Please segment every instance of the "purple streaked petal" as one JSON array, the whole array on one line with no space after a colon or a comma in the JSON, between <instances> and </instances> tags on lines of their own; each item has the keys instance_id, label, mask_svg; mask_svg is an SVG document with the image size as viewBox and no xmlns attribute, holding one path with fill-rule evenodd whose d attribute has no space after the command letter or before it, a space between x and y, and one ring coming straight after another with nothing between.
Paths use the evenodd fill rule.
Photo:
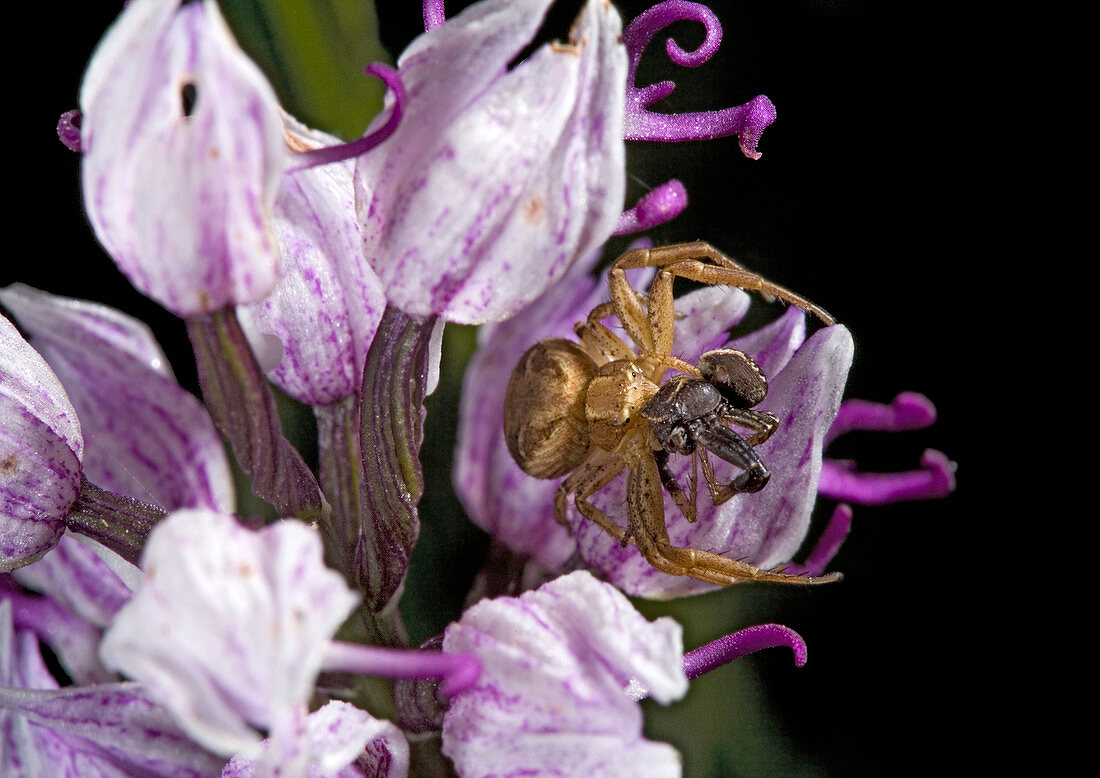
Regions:
<instances>
[{"instance_id":1,"label":"purple streaked petal","mask_svg":"<svg viewBox=\"0 0 1100 778\"><path fill-rule=\"evenodd\" d=\"M362 255L362 240L357 222L352 179L355 163L349 160L286 174L281 181L272 219L275 238L281 250L280 281L267 300L237 309L241 325L258 355L264 335L276 337L283 348L269 367L268 377L290 395L307 404L324 405L359 394L366 354L387 304L381 283ZM288 119L287 133L294 148L320 148L338 142L336 138L294 124Z\"/></svg>"},{"instance_id":2,"label":"purple streaked petal","mask_svg":"<svg viewBox=\"0 0 1100 778\"><path fill-rule=\"evenodd\" d=\"M478 602L445 631L444 652L472 652L480 657L484 670L475 687L454 698L443 720L443 749L464 777L513 774L554 775L566 764L576 775L630 775L667 776L680 775L680 756L668 745L643 739L641 707L624 692L633 678L653 691L654 699L664 703L680 698L688 688L682 665L682 638L680 626L667 617L648 623L615 588L582 571L563 576L517 598L505 597Z\"/></svg>"},{"instance_id":3,"label":"purple streaked petal","mask_svg":"<svg viewBox=\"0 0 1100 778\"><path fill-rule=\"evenodd\" d=\"M148 699L139 684L117 683L49 690L0 688L0 706L26 721L32 730L39 729L52 736L45 741L49 751L40 755L51 762L51 775L74 776L102 775L109 776L152 775L174 778L198 778L218 775L225 760L203 750L187 738L165 710Z\"/></svg>"},{"instance_id":4,"label":"purple streaked petal","mask_svg":"<svg viewBox=\"0 0 1100 778\"><path fill-rule=\"evenodd\" d=\"M795 575L804 575L814 577L823 575L834 557L849 535L853 515L850 506L841 503L835 509L829 521L812 550L802 563L792 563L784 567L784 572Z\"/></svg>"},{"instance_id":5,"label":"purple streaked petal","mask_svg":"<svg viewBox=\"0 0 1100 778\"><path fill-rule=\"evenodd\" d=\"M508 70L509 62L536 31L549 0L495 0L479 3L414 41L398 62L408 98L408 110L399 128L383 147L359 159L356 179L365 254L384 283L390 303L418 317L436 313L453 322L476 323L499 320L514 314L552 284L578 256L602 243L611 233L621 213L625 187L621 92L626 68L625 52L619 42L620 20L609 3L588 2L575 30L576 43L541 47L530 58Z\"/></svg>"},{"instance_id":6,"label":"purple streaked petal","mask_svg":"<svg viewBox=\"0 0 1100 778\"><path fill-rule=\"evenodd\" d=\"M310 776L325 776L329 778L406 778L409 765L409 746L398 728L388 721L377 719L345 702L333 700L308 716L305 722L312 754L319 756L310 772ZM252 778L258 774L255 756L249 753L235 756L221 773L221 778ZM260 748L266 749L270 742L265 740Z\"/></svg>"},{"instance_id":7,"label":"purple streaked petal","mask_svg":"<svg viewBox=\"0 0 1100 778\"><path fill-rule=\"evenodd\" d=\"M94 551L72 535L67 535L61 539L52 553L13 574L22 585L47 595L54 601L90 625L102 629L110 624L118 610L130 599L132 591Z\"/></svg>"},{"instance_id":8,"label":"purple streaked petal","mask_svg":"<svg viewBox=\"0 0 1100 778\"><path fill-rule=\"evenodd\" d=\"M191 737L212 751L229 757L261 739L254 727L275 729L304 709L331 637L358 600L339 574L324 567L319 533L298 520L282 521L255 532L244 529L230 516L207 510L183 510L169 515L153 530L142 559L145 581L107 631L100 650L106 665L144 683L150 696L168 707Z\"/></svg>"},{"instance_id":9,"label":"purple streaked petal","mask_svg":"<svg viewBox=\"0 0 1100 778\"><path fill-rule=\"evenodd\" d=\"M691 140L701 140L737 135L743 154L755 160L761 156L756 148L763 130L776 119L775 107L767 97L760 95L743 105L720 110L677 114L651 113L650 106L671 94L675 87L674 82L666 81L640 88L635 85L636 72L643 51L660 30L678 21L689 20L701 23L705 30L705 38L698 48L690 52L685 51L671 38L666 41L666 52L672 61L681 66L696 67L709 60L720 44L722 35L721 26L715 14L704 5L682 0L666 0L645 11L628 25L623 35L630 59L626 104L625 139L675 142Z\"/></svg>"},{"instance_id":10,"label":"purple streaked petal","mask_svg":"<svg viewBox=\"0 0 1100 778\"><path fill-rule=\"evenodd\" d=\"M97 486L172 510L181 507L206 507L231 510L235 503L234 488L224 447L203 405L176 383L165 355L144 323L101 304L55 296L18 283L0 290L0 300L13 313L61 381L80 416L87 448L82 472Z\"/></svg>"},{"instance_id":11,"label":"purple streaked petal","mask_svg":"<svg viewBox=\"0 0 1100 778\"><path fill-rule=\"evenodd\" d=\"M843 401L828 437L829 442L853 430L895 432L922 429L934 423L936 419L936 410L932 401L925 396L915 392L901 392L888 405L864 400L855 399Z\"/></svg>"},{"instance_id":12,"label":"purple streaked petal","mask_svg":"<svg viewBox=\"0 0 1100 778\"><path fill-rule=\"evenodd\" d=\"M621 235L645 231L671 220L681 213L687 206L688 198L686 190L681 181L673 179L647 193L633 208L621 214L614 235Z\"/></svg>"},{"instance_id":13,"label":"purple streaked petal","mask_svg":"<svg viewBox=\"0 0 1100 778\"><path fill-rule=\"evenodd\" d=\"M7 319L0 315L0 573L31 563L56 545L64 530L63 521L79 492L84 442L76 412L58 379L45 361L23 338Z\"/></svg>"},{"instance_id":14,"label":"purple streaked petal","mask_svg":"<svg viewBox=\"0 0 1100 778\"><path fill-rule=\"evenodd\" d=\"M819 490L823 496L862 505L879 505L902 501L936 499L945 497L955 489L955 464L939 451L928 449L923 454L920 461L921 469L896 473L871 473L857 471L851 461L825 460L821 474Z\"/></svg>"},{"instance_id":15,"label":"purple streaked petal","mask_svg":"<svg viewBox=\"0 0 1100 778\"><path fill-rule=\"evenodd\" d=\"M835 417L853 354L852 337L844 327L833 326L818 331L795 351L782 369L769 375L769 395L759 408L776 414L782 424L772 437L755 448L773 475L767 487L758 493L736 495L720 506L712 506L703 489L698 501L698 521L691 525L665 493L665 517L672 545L706 550L769 569L789 562L806 536L816 498L824 436ZM632 545L624 547L572 510L569 515L583 560L629 594L660 599L687 595L714 589L714 585L685 576L669 576L654 569ZM756 339L765 364L782 361L803 332L796 324L802 313L788 313L766 328L773 340L766 344L753 336L733 342L734 348ZM625 527L625 477L621 476L593 498L592 502ZM671 465L682 485L690 484L690 457L672 457ZM718 480L728 482L736 470L712 456Z\"/></svg>"},{"instance_id":16,"label":"purple streaked petal","mask_svg":"<svg viewBox=\"0 0 1100 778\"><path fill-rule=\"evenodd\" d=\"M778 624L764 624L747 628L731 634L686 653L684 657L685 673L689 679L694 679L733 661L760 650L777 647L787 647L792 650L796 667L803 667L807 659L807 648L804 640L798 633L788 627Z\"/></svg>"},{"instance_id":17,"label":"purple streaked petal","mask_svg":"<svg viewBox=\"0 0 1100 778\"><path fill-rule=\"evenodd\" d=\"M131 2L102 40L88 67L81 90L84 205L96 235L134 286L179 316L189 316L264 298L276 282L278 254L269 237L268 217L287 155L276 97L257 67L239 50L214 2Z\"/></svg>"}]
</instances>

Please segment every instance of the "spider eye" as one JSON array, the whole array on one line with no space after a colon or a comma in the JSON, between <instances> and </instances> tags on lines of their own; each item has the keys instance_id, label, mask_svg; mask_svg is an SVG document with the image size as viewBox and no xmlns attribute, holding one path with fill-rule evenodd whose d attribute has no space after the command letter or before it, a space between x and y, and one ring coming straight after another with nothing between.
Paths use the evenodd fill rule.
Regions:
<instances>
[{"instance_id":1,"label":"spider eye","mask_svg":"<svg viewBox=\"0 0 1100 778\"><path fill-rule=\"evenodd\" d=\"M725 400L735 407L743 409L751 408L764 400L767 394L767 378L752 358L740 351L732 349L719 349L706 352L700 358L698 363L702 376L720 391Z\"/></svg>"}]
</instances>

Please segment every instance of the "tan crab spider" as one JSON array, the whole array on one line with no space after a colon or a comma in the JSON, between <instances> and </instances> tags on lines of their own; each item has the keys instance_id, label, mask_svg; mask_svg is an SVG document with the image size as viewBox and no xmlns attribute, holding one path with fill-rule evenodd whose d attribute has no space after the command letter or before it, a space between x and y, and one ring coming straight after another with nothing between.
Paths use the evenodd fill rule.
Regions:
<instances>
[{"instance_id":1,"label":"tan crab spider","mask_svg":"<svg viewBox=\"0 0 1100 778\"><path fill-rule=\"evenodd\" d=\"M673 282L677 278L756 291L800 307L831 326L834 317L806 299L751 272L705 242L629 251L614 262L609 272L610 301L598 306L574 328L577 342L558 337L539 342L524 354L511 375L504 406L505 441L515 461L528 474L545 480L565 476L555 495L555 518L565 525L568 495L572 494L578 512L624 545L633 542L652 567L673 575L687 575L722 586L751 579L803 584L836 580L837 574L811 577L764 569L708 551L672 546L665 523L662 486L690 522L696 520L697 473L700 466L714 506L738 493L758 491L766 486L770 474L753 448L776 431L778 418L752 408L766 397L767 379L753 360L742 352L726 348L703 353L695 366L671 354L674 333ZM621 528L589 499L626 469L628 529ZM692 484L687 494L681 489L667 462L670 452L692 457ZM633 290L624 271L644 267L657 268L648 296ZM728 485L717 482L708 451L743 470ZM635 346L628 345L600 321L614 314ZM731 429L733 424L752 431L747 440ZM663 383L669 368L680 372Z\"/></svg>"}]
</instances>

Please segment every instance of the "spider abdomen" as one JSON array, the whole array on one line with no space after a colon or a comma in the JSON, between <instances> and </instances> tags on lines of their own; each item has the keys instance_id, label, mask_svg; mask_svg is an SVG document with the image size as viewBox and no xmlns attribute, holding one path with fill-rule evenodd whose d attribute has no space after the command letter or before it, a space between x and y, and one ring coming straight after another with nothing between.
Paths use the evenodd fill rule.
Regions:
<instances>
[{"instance_id":1,"label":"spider abdomen","mask_svg":"<svg viewBox=\"0 0 1100 778\"><path fill-rule=\"evenodd\" d=\"M522 357L512 373L507 390L504 408L504 428L506 445L516 463L527 473L536 478L549 479L562 476L577 468L584 460L591 445L585 409L586 389L597 367L593 359L575 342L560 337L537 342Z\"/></svg>"}]
</instances>

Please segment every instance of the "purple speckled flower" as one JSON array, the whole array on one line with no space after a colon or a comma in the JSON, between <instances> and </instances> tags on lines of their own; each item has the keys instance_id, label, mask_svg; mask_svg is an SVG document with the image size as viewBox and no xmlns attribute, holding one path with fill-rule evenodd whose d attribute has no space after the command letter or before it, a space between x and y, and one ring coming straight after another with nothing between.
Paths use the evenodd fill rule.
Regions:
<instances>
[{"instance_id":1,"label":"purple speckled flower","mask_svg":"<svg viewBox=\"0 0 1100 778\"><path fill-rule=\"evenodd\" d=\"M206 507L231 511L235 504L232 479L224 448L204 406L177 383L165 355L145 324L112 308L95 303L55 296L18 283L0 290L0 301L13 315L60 380L78 414L85 442L83 474L97 486L172 510L184 507Z\"/></svg>"},{"instance_id":2,"label":"purple speckled flower","mask_svg":"<svg viewBox=\"0 0 1100 778\"><path fill-rule=\"evenodd\" d=\"M370 750L369 744L396 738L395 730L373 724L353 712L339 707L317 720L306 713L319 671L368 674L394 678L441 678L444 695L458 694L476 681L481 666L469 655L377 648L332 641L332 636L360 599L337 573L323 565L319 532L296 519L278 522L255 532L244 528L232 516L211 510L183 510L170 514L153 530L141 561L144 578L130 602L120 610L99 646L104 664L142 683L150 698L165 706L194 741L222 756L238 755L237 767L259 775L304 776L316 768L332 774L359 763L360 752L349 739ZM396 745L370 757L363 767L400 763L408 754ZM270 735L264 743L258 728Z\"/></svg>"},{"instance_id":3,"label":"purple speckled flower","mask_svg":"<svg viewBox=\"0 0 1100 778\"><path fill-rule=\"evenodd\" d=\"M644 688L653 699L666 705L687 693L681 626L667 617L648 623L619 591L580 570L518 596L484 600L467 610L445 633L444 652L471 652L481 658L484 672L475 686L454 699L443 720L443 748L464 778L501 775L680 776L680 756L672 746L644 739L637 689Z\"/></svg>"},{"instance_id":4,"label":"purple speckled flower","mask_svg":"<svg viewBox=\"0 0 1100 778\"><path fill-rule=\"evenodd\" d=\"M238 49L214 1L182 3L177 0L132 0L103 39L89 65L81 90L80 148L83 155L84 207L100 241L138 289L181 317L264 299L277 281L278 252L271 239L269 221L276 190L287 157L282 120L273 91L257 67Z\"/></svg>"},{"instance_id":5,"label":"purple speckled flower","mask_svg":"<svg viewBox=\"0 0 1100 778\"><path fill-rule=\"evenodd\" d=\"M230 756L261 741L255 726L269 730L273 743L261 760L285 764L288 775L303 774L311 759L302 731L308 699L332 635L358 601L339 575L323 566L318 533L297 521L280 522L256 533L239 526L233 517L211 510L184 510L168 515L151 534L141 562L145 577L133 598L118 614L100 646L105 664L142 683L152 697L168 707L191 737L215 753Z\"/></svg>"},{"instance_id":6,"label":"purple speckled flower","mask_svg":"<svg viewBox=\"0 0 1100 778\"><path fill-rule=\"evenodd\" d=\"M413 315L439 314L451 322L478 323L509 317L551 285L579 255L601 244L617 226L625 194L625 149L622 136L623 96L627 65L618 14L608 2L587 2L568 45L545 46L511 69L510 62L535 34L551 0L490 0L476 4L415 40L399 59L399 72L407 98L405 113L394 134L374 151L360 158L356 172L357 198L366 258L376 269L391 303Z\"/></svg>"},{"instance_id":7,"label":"purple speckled flower","mask_svg":"<svg viewBox=\"0 0 1100 778\"><path fill-rule=\"evenodd\" d=\"M211 778L218 775L224 761L191 743L163 708L150 701L138 684L110 682L106 678L93 685L61 688L44 660L34 628L20 624L27 619L17 611L35 609L32 605L5 599L0 602L0 774L8 778L38 778L43 775L59 778L124 778L137 775L154 775L169 778Z\"/></svg>"},{"instance_id":8,"label":"purple speckled flower","mask_svg":"<svg viewBox=\"0 0 1100 778\"><path fill-rule=\"evenodd\" d=\"M267 300L237 309L242 323L261 361L274 364L267 375L287 393L307 404L324 405L359 393L365 356L387 303L381 283L362 255L362 241L356 216L353 185L354 161L347 160L289 172L282 177L274 208L272 224L281 253L280 281ZM340 142L335 138L300 126L287 116L287 134L296 150L304 151L332 147ZM264 335L277 337L280 352L267 358Z\"/></svg>"},{"instance_id":9,"label":"purple speckled flower","mask_svg":"<svg viewBox=\"0 0 1100 778\"><path fill-rule=\"evenodd\" d=\"M390 722L374 718L365 712L345 702L334 701L328 703L307 717L305 724L311 752L324 754L331 767L323 762L310 768L309 778L404 778L408 775L409 759L409 746L400 730ZM257 759L238 754L222 771L221 778L253 778L258 775ZM265 740L260 749L269 747L271 741Z\"/></svg>"},{"instance_id":10,"label":"purple speckled flower","mask_svg":"<svg viewBox=\"0 0 1100 778\"><path fill-rule=\"evenodd\" d=\"M84 443L78 417L61 384L47 364L6 318L0 315L0 573L34 562L56 544L64 532L64 519L79 494Z\"/></svg>"}]
</instances>

